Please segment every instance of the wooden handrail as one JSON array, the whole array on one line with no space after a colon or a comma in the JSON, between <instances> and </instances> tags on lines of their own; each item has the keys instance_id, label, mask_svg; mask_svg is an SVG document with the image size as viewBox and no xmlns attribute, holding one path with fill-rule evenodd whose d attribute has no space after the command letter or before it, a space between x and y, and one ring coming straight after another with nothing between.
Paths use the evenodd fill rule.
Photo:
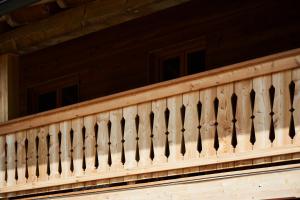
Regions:
<instances>
[{"instance_id":1,"label":"wooden handrail","mask_svg":"<svg viewBox=\"0 0 300 200\"><path fill-rule=\"evenodd\" d=\"M90 183L105 184L182 174L260 164L300 158L300 49L291 51L274 55L206 72L89 101L63 108L10 121L0 125L0 193L20 192L26 190L59 187L66 188L75 183L85 185Z\"/></svg>"},{"instance_id":2,"label":"wooden handrail","mask_svg":"<svg viewBox=\"0 0 300 200\"><path fill-rule=\"evenodd\" d=\"M243 62L189 76L180 78L173 80L155 84L103 97L98 98L80 103L32 115L11 120L0 124L0 135L2 135L44 125L60 122L61 121L73 119L77 117L90 115L95 113L108 111L119 108L167 97L183 93L202 89L237 81L265 75L281 71L298 67L300 64L300 48L264 57Z\"/></svg>"}]
</instances>

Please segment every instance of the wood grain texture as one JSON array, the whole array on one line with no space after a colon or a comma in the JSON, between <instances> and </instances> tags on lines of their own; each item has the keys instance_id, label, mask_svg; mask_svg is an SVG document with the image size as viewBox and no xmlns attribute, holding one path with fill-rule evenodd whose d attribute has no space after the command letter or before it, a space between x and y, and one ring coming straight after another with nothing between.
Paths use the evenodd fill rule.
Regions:
<instances>
[{"instance_id":1,"label":"wood grain texture","mask_svg":"<svg viewBox=\"0 0 300 200\"><path fill-rule=\"evenodd\" d=\"M84 124L86 132L85 135L85 148L86 164L86 168L85 173L91 173L95 172L95 159L96 149L95 144L96 146L95 131L96 117L93 115L85 117L84 118Z\"/></svg>"},{"instance_id":2,"label":"wood grain texture","mask_svg":"<svg viewBox=\"0 0 300 200\"><path fill-rule=\"evenodd\" d=\"M251 119L252 112L251 110L251 106L250 93L252 89L252 80L244 80L246 81L241 81L234 84L235 92L237 96L237 106L236 117L237 123L236 121L237 139L237 145L235 151L235 152L239 153L240 152L247 152L252 151L253 146L252 145L250 141L251 127L252 120ZM252 160L248 161L237 162L235 166L244 165L248 165L252 164Z\"/></svg>"},{"instance_id":3,"label":"wood grain texture","mask_svg":"<svg viewBox=\"0 0 300 200\"><path fill-rule=\"evenodd\" d=\"M60 149L61 153L61 163L62 171L61 176L63 177L67 177L71 176L71 172L70 168L71 160L70 152L71 148L70 138L71 122L72 121L65 121L60 123L61 141L61 145Z\"/></svg>"},{"instance_id":4,"label":"wood grain texture","mask_svg":"<svg viewBox=\"0 0 300 200\"><path fill-rule=\"evenodd\" d=\"M176 163L181 161L184 159L182 154L181 153L181 134L182 136L181 127L181 116L180 111L182 104L182 99L183 99L182 95L176 95L178 96L169 97L167 100L167 106L170 110L169 125L168 129L169 133L168 137L169 141L170 155L168 159L169 164L170 163ZM183 170L176 170L172 171L168 171L168 175L172 175L181 174Z\"/></svg>"},{"instance_id":5,"label":"wood grain texture","mask_svg":"<svg viewBox=\"0 0 300 200\"><path fill-rule=\"evenodd\" d=\"M47 167L47 156L48 152L47 145L47 136L49 131L48 126L44 126L46 127L42 127L37 130L37 136L39 140L38 151L38 164L39 172L38 181L43 181L48 180Z\"/></svg>"},{"instance_id":6,"label":"wood grain texture","mask_svg":"<svg viewBox=\"0 0 300 200\"><path fill-rule=\"evenodd\" d=\"M0 186L3 187L6 185L5 175L6 171L5 160L5 150L6 136L0 136Z\"/></svg>"},{"instance_id":7,"label":"wood grain texture","mask_svg":"<svg viewBox=\"0 0 300 200\"><path fill-rule=\"evenodd\" d=\"M271 142L269 138L269 137L271 118L269 113L271 112L270 103L269 93L269 89L271 86L271 76L260 76L262 77L254 78L253 81L253 88L255 92L255 100L254 111L253 115L255 116L254 120L255 136L256 139L253 148L254 150L261 149L267 149L271 148ZM269 159L265 160L265 159L261 160L253 161L254 165L255 164L263 162L268 162L271 160Z\"/></svg>"},{"instance_id":8,"label":"wood grain texture","mask_svg":"<svg viewBox=\"0 0 300 200\"><path fill-rule=\"evenodd\" d=\"M289 85L291 81L291 71L286 71L284 72L276 73L272 75L272 83L275 88L274 111L274 117L275 139L273 143L274 146L284 146L292 143L292 140L289 135L290 113L289 111L290 107L290 102ZM291 157L289 156L284 156L282 157L278 157L272 158L272 161L277 161L283 159L288 159Z\"/></svg>"},{"instance_id":9,"label":"wood grain texture","mask_svg":"<svg viewBox=\"0 0 300 200\"><path fill-rule=\"evenodd\" d=\"M73 155L74 171L74 175L76 176L80 176L84 174L83 167L83 138L82 134L83 124L83 120L82 118L78 118L73 120L72 121L73 139Z\"/></svg>"},{"instance_id":10,"label":"wood grain texture","mask_svg":"<svg viewBox=\"0 0 300 200\"><path fill-rule=\"evenodd\" d=\"M16 185L15 173L16 167L16 162L15 164L16 156L15 147L16 135L14 134L10 134L6 136L7 152L7 186L11 186Z\"/></svg>"},{"instance_id":11,"label":"wood grain texture","mask_svg":"<svg viewBox=\"0 0 300 200\"><path fill-rule=\"evenodd\" d=\"M17 163L18 177L17 184L22 184L26 183L25 171L26 169L26 154L25 147L26 133L25 131L21 131L16 133L16 140L18 145L17 152Z\"/></svg>"},{"instance_id":12,"label":"wood grain texture","mask_svg":"<svg viewBox=\"0 0 300 200\"><path fill-rule=\"evenodd\" d=\"M32 183L37 181L36 171L37 163L37 154L36 143L37 129L31 129L26 132L26 137L28 141L27 158L28 176L27 183Z\"/></svg>"},{"instance_id":13,"label":"wood grain texture","mask_svg":"<svg viewBox=\"0 0 300 200\"><path fill-rule=\"evenodd\" d=\"M58 172L59 166L59 141L58 134L60 130L59 128L59 124L52 124L50 125L49 126L50 144L49 151L50 169L50 175L49 179L55 179L60 177L59 170Z\"/></svg>"}]
</instances>

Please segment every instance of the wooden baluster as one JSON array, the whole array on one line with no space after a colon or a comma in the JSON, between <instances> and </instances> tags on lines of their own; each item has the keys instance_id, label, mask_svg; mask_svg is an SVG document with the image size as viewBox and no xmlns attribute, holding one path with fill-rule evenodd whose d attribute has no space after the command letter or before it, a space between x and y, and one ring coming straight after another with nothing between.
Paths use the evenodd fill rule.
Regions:
<instances>
[{"instance_id":1,"label":"wooden baluster","mask_svg":"<svg viewBox=\"0 0 300 200\"><path fill-rule=\"evenodd\" d=\"M0 135L0 187L4 187L6 184L5 176L6 172L5 155L5 150L6 136L2 135L1 137Z\"/></svg>"},{"instance_id":2,"label":"wooden baluster","mask_svg":"<svg viewBox=\"0 0 300 200\"><path fill-rule=\"evenodd\" d=\"M249 152L252 151L252 143L250 142L251 126L252 121L251 118L252 114L251 105L251 100L249 96L251 92L252 88L252 80L246 80L244 81L240 81L236 83L235 82L234 88L235 86L235 92L237 96L236 125L237 141L237 145L235 151L237 153ZM237 161L234 166L252 165L252 160L248 160L244 161Z\"/></svg>"},{"instance_id":3,"label":"wooden baluster","mask_svg":"<svg viewBox=\"0 0 300 200\"><path fill-rule=\"evenodd\" d=\"M295 134L294 138L293 139L293 144L296 145L300 146L300 68L299 68L292 70L292 80L294 81L295 85L294 101L293 101L294 115ZM293 156L294 159L299 159L300 157L300 153L295 153Z\"/></svg>"},{"instance_id":4,"label":"wooden baluster","mask_svg":"<svg viewBox=\"0 0 300 200\"><path fill-rule=\"evenodd\" d=\"M110 119L109 117L110 117L108 112L104 113L101 113L97 115L98 131L98 139L97 137L98 150L97 148L98 154L99 166L97 171L101 174L104 174L109 173L108 157L109 149L109 144L108 123ZM108 180L104 180L103 179L102 184L109 183L109 181Z\"/></svg>"},{"instance_id":5,"label":"wooden baluster","mask_svg":"<svg viewBox=\"0 0 300 200\"><path fill-rule=\"evenodd\" d=\"M26 133L27 135L28 145L27 154L27 158L28 176L27 183L32 183L37 181L36 171L37 163L37 154L36 143L37 129L31 129Z\"/></svg>"},{"instance_id":6,"label":"wooden baluster","mask_svg":"<svg viewBox=\"0 0 300 200\"><path fill-rule=\"evenodd\" d=\"M111 131L110 140L111 164L110 170L113 172L119 172L123 170L123 164L121 160L122 158L122 132L121 128L122 110L120 109L116 110L114 110L110 112ZM109 180L111 183L116 182L120 182L124 181L124 178L114 178Z\"/></svg>"},{"instance_id":7,"label":"wooden baluster","mask_svg":"<svg viewBox=\"0 0 300 200\"><path fill-rule=\"evenodd\" d=\"M37 135L39 139L38 152L38 162L39 172L38 181L43 181L48 180L47 167L47 156L48 152L47 147L47 139L48 131L49 131L47 126L41 128L39 128L37 132L38 133Z\"/></svg>"},{"instance_id":8,"label":"wooden baluster","mask_svg":"<svg viewBox=\"0 0 300 200\"><path fill-rule=\"evenodd\" d=\"M200 91L200 100L202 103L202 108L201 123L202 129L201 127L202 139L202 151L200 155L200 157L204 158L208 158L215 157L216 155L216 150L214 147L214 140L216 127L215 126L215 120L216 122L214 111L214 101L216 97L216 88L211 88ZM208 170L212 170L216 169L216 165L214 165L210 166L200 167L200 170L204 171Z\"/></svg>"},{"instance_id":9,"label":"wooden baluster","mask_svg":"<svg viewBox=\"0 0 300 200\"><path fill-rule=\"evenodd\" d=\"M185 94L183 94L183 104L185 107L185 112L184 127L185 131L184 132L185 148L186 150L184 156L184 160L190 160L199 158L200 155L197 148L198 140L198 125L199 125L197 109L197 105L199 101L199 93L198 91L196 92L192 92ZM185 169L184 172L187 173L195 172L199 171L199 167L197 167L193 168Z\"/></svg>"},{"instance_id":10,"label":"wooden baluster","mask_svg":"<svg viewBox=\"0 0 300 200\"><path fill-rule=\"evenodd\" d=\"M150 166L151 166L152 161L150 158L151 138L150 118L151 108L151 104L152 103L148 102L147 103L139 104L138 106L139 124L138 136L139 138L139 149L140 159L139 164L138 162L139 167L144 168ZM139 179L148 178L152 177L152 175L148 174L141 174L143 175L139 175Z\"/></svg>"},{"instance_id":11,"label":"wooden baluster","mask_svg":"<svg viewBox=\"0 0 300 200\"><path fill-rule=\"evenodd\" d=\"M73 137L73 157L74 171L74 175L77 176L82 176L84 173L82 166L83 166L83 140L82 136L83 120L82 118L75 118L77 119L73 119L71 123L72 123Z\"/></svg>"},{"instance_id":12,"label":"wooden baluster","mask_svg":"<svg viewBox=\"0 0 300 200\"><path fill-rule=\"evenodd\" d=\"M7 186L14 186L16 183L15 175L16 165L15 161L16 159L15 145L16 137L15 139L15 134L8 134L10 135L6 135L7 151Z\"/></svg>"},{"instance_id":13,"label":"wooden baluster","mask_svg":"<svg viewBox=\"0 0 300 200\"><path fill-rule=\"evenodd\" d=\"M181 153L181 124L181 118L180 109L182 105L182 95L176 95L178 96L169 97L167 100L167 105L170 111L169 125L168 129L169 133L169 139L170 155L168 159L169 164L170 163L176 163L183 160L183 156ZM174 170L168 171L168 175L172 175L181 174L182 170L180 169L178 170Z\"/></svg>"},{"instance_id":14,"label":"wooden baluster","mask_svg":"<svg viewBox=\"0 0 300 200\"><path fill-rule=\"evenodd\" d=\"M50 179L55 179L59 177L60 177L59 170L58 172L59 166L59 143L58 134L60 130L59 129L59 124L51 124L49 127L50 145L49 149L50 163Z\"/></svg>"},{"instance_id":15,"label":"wooden baluster","mask_svg":"<svg viewBox=\"0 0 300 200\"><path fill-rule=\"evenodd\" d=\"M71 156L70 152L71 148L70 138L71 122L72 121L65 121L60 123L61 141L61 160L62 174L61 172L62 177L67 177L71 176L70 163L71 165Z\"/></svg>"},{"instance_id":16,"label":"wooden baluster","mask_svg":"<svg viewBox=\"0 0 300 200\"><path fill-rule=\"evenodd\" d=\"M286 71L284 72L276 73L272 75L272 83L275 88L275 92L274 107L273 109L274 113L274 117L275 139L272 146L276 147L280 147L291 144L292 140L289 135L290 111L289 113L290 105L290 101L289 96L290 98L289 89L289 85L291 81L291 71ZM288 155L284 155L286 156L277 156L272 158L272 161L277 161L282 160L289 159L292 157Z\"/></svg>"},{"instance_id":17,"label":"wooden baluster","mask_svg":"<svg viewBox=\"0 0 300 200\"><path fill-rule=\"evenodd\" d=\"M127 170L135 169L137 166L136 154L137 146L137 134L136 121L135 121L137 114L137 106L135 105L133 106L127 107L123 109L123 114L125 121L124 140L124 145L125 159L124 168ZM125 181L133 180L137 180L137 176L132 176L128 177L125 177Z\"/></svg>"},{"instance_id":18,"label":"wooden baluster","mask_svg":"<svg viewBox=\"0 0 300 200\"><path fill-rule=\"evenodd\" d=\"M86 167L85 174L91 174L95 172L95 157L96 151L95 144L96 146L95 131L96 117L93 115L92 115L84 118L84 124L86 132L85 135L85 149L86 163Z\"/></svg>"},{"instance_id":19,"label":"wooden baluster","mask_svg":"<svg viewBox=\"0 0 300 200\"><path fill-rule=\"evenodd\" d=\"M271 86L271 76L261 76L263 77L258 77L253 79L253 89L255 92L255 100L254 111L253 115L255 116L254 120L255 138L256 138L255 142L253 146L253 150L270 149L271 147L271 142L269 138L271 118L270 115L271 110L270 105L269 90ZM261 159L257 159L253 160L253 164L258 164L266 162L270 162L272 160L269 158L263 158Z\"/></svg>"},{"instance_id":20,"label":"wooden baluster","mask_svg":"<svg viewBox=\"0 0 300 200\"><path fill-rule=\"evenodd\" d=\"M25 171L26 169L26 152L25 147L26 133L25 131L21 131L16 134L17 145L18 143L17 152L17 161L18 177L17 184L22 184L26 183Z\"/></svg>"},{"instance_id":21,"label":"wooden baluster","mask_svg":"<svg viewBox=\"0 0 300 200\"><path fill-rule=\"evenodd\" d=\"M222 155L227 154L231 154L234 152L234 148L232 145L232 121L233 117L232 112L231 98L233 93L233 84L228 84L226 85L218 86L217 89L217 97L219 101L218 112L217 120L218 124L217 129L218 127L218 133L219 147L217 152L218 156L222 157ZM225 163L227 164L222 164L218 165L218 168L229 168L234 166L234 163Z\"/></svg>"},{"instance_id":22,"label":"wooden baluster","mask_svg":"<svg viewBox=\"0 0 300 200\"><path fill-rule=\"evenodd\" d=\"M165 155L165 144L166 138L165 134L166 130L165 123L165 118L164 113L166 109L166 99L161 99L152 102L152 110L154 114L153 136L154 157L153 161L153 165L159 165L167 162L167 158ZM151 175L154 177L158 177L167 175L167 173L165 172L156 172Z\"/></svg>"}]
</instances>

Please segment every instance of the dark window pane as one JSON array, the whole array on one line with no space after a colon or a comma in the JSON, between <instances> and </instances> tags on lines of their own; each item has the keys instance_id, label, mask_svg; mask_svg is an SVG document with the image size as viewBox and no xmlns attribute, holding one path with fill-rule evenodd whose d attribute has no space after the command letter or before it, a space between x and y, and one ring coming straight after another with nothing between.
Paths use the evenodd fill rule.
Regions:
<instances>
[{"instance_id":1,"label":"dark window pane","mask_svg":"<svg viewBox=\"0 0 300 200\"><path fill-rule=\"evenodd\" d=\"M188 53L187 58L188 64L187 62L188 68L188 74L192 74L200 72L205 71L205 51L203 50L201 51L197 51L189 53Z\"/></svg>"},{"instance_id":2,"label":"dark window pane","mask_svg":"<svg viewBox=\"0 0 300 200\"><path fill-rule=\"evenodd\" d=\"M56 91L51 91L53 92L50 92L39 95L38 100L38 111L40 112L45 111L56 108L57 107L56 102Z\"/></svg>"},{"instance_id":3,"label":"dark window pane","mask_svg":"<svg viewBox=\"0 0 300 200\"><path fill-rule=\"evenodd\" d=\"M163 61L163 66L162 77L163 81L172 79L176 78L180 76L180 58L178 57L174 57L176 58L171 58Z\"/></svg>"},{"instance_id":4,"label":"dark window pane","mask_svg":"<svg viewBox=\"0 0 300 200\"><path fill-rule=\"evenodd\" d=\"M62 89L62 106L64 106L76 103L78 102L78 87L77 85L73 85L73 86L66 87Z\"/></svg>"}]
</instances>

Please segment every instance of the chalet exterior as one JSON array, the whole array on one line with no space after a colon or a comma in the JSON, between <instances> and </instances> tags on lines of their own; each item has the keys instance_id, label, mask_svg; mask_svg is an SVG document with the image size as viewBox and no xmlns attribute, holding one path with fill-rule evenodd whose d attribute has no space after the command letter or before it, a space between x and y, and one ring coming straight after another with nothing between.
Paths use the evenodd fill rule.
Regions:
<instances>
[{"instance_id":1,"label":"chalet exterior","mask_svg":"<svg viewBox=\"0 0 300 200\"><path fill-rule=\"evenodd\" d=\"M196 199L300 199L300 1L277 1L266 0L213 2L206 0L32 0L0 0L0 198L25 199L163 199L173 200Z\"/></svg>"}]
</instances>

